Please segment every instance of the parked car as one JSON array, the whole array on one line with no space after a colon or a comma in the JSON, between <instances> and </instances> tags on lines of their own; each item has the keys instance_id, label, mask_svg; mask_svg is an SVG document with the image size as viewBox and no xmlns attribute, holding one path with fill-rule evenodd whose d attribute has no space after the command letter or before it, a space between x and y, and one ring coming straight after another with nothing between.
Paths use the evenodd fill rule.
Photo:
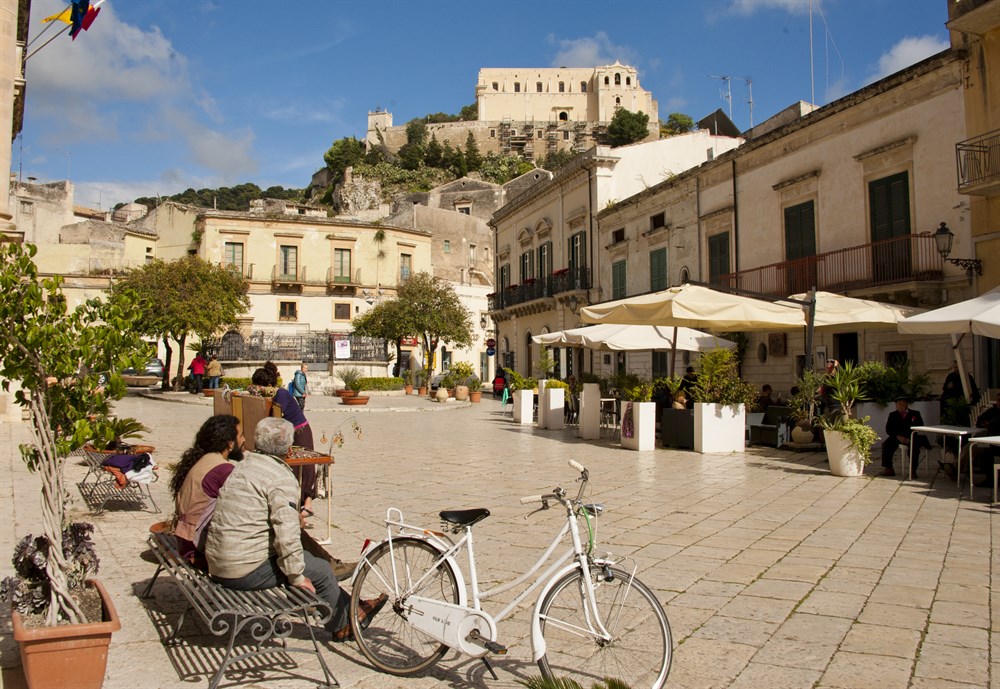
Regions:
<instances>
[{"instance_id":1,"label":"parked car","mask_svg":"<svg viewBox=\"0 0 1000 689\"><path fill-rule=\"evenodd\" d=\"M134 376L138 375L155 376L162 378L164 370L164 364L162 360L158 358L151 358L145 363L143 373L141 374L134 368L127 368L122 370L122 375L129 375Z\"/></svg>"}]
</instances>

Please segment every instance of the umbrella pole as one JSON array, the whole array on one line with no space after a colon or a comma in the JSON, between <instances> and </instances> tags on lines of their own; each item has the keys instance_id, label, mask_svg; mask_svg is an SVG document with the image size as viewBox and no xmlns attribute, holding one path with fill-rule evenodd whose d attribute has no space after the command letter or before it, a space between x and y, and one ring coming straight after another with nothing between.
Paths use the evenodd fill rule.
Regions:
<instances>
[{"instance_id":1,"label":"umbrella pole","mask_svg":"<svg viewBox=\"0 0 1000 689\"><path fill-rule=\"evenodd\" d=\"M673 332L672 350L671 367L670 376L672 377L676 375L676 359L677 349L676 345L678 334L678 327L674 325Z\"/></svg>"},{"instance_id":2,"label":"umbrella pole","mask_svg":"<svg viewBox=\"0 0 1000 689\"><path fill-rule=\"evenodd\" d=\"M813 346L815 322L816 298L816 289L815 286L810 290L808 297L808 303L806 339L805 366L805 370L811 370L813 367Z\"/></svg>"},{"instance_id":3,"label":"umbrella pole","mask_svg":"<svg viewBox=\"0 0 1000 689\"><path fill-rule=\"evenodd\" d=\"M951 334L952 345L958 371L962 383L962 387L966 401L971 402L971 391L969 387L968 377L966 374L962 357L959 348L959 346L964 335L964 332L961 337L955 334Z\"/></svg>"}]
</instances>

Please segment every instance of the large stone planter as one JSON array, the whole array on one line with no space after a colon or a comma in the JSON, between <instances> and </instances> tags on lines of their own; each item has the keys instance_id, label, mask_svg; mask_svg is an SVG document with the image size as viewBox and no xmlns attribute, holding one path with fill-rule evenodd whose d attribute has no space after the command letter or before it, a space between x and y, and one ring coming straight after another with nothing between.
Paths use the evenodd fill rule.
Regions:
<instances>
[{"instance_id":1,"label":"large stone planter","mask_svg":"<svg viewBox=\"0 0 1000 689\"><path fill-rule=\"evenodd\" d=\"M862 475L865 463L863 455L854 448L847 437L838 431L824 430L828 458L832 475L842 477L854 477Z\"/></svg>"},{"instance_id":2,"label":"large stone planter","mask_svg":"<svg viewBox=\"0 0 1000 689\"><path fill-rule=\"evenodd\" d=\"M656 404L652 402L632 402L622 401L622 411L621 446L626 449L641 451L650 451L655 449L656 431ZM626 432L628 409L631 404L631 438Z\"/></svg>"},{"instance_id":3,"label":"large stone planter","mask_svg":"<svg viewBox=\"0 0 1000 689\"><path fill-rule=\"evenodd\" d=\"M579 425L579 436L583 439L595 440L600 438L600 413L601 399L600 386L596 383L585 383L580 398Z\"/></svg>"},{"instance_id":4,"label":"large stone planter","mask_svg":"<svg viewBox=\"0 0 1000 689\"><path fill-rule=\"evenodd\" d=\"M513 407L512 414L514 423L522 425L529 425L533 423L534 394L531 390L518 390L513 393Z\"/></svg>"},{"instance_id":5,"label":"large stone planter","mask_svg":"<svg viewBox=\"0 0 1000 689\"><path fill-rule=\"evenodd\" d=\"M694 451L702 453L741 453L745 451L746 433L744 405L727 405L703 403L695 403L694 408Z\"/></svg>"},{"instance_id":6,"label":"large stone planter","mask_svg":"<svg viewBox=\"0 0 1000 689\"><path fill-rule=\"evenodd\" d=\"M457 385L455 388L455 392L454 396L457 401L464 401L468 400L470 394L469 387L465 385Z\"/></svg>"},{"instance_id":7,"label":"large stone planter","mask_svg":"<svg viewBox=\"0 0 1000 689\"><path fill-rule=\"evenodd\" d=\"M539 387L539 428L559 430L563 429L565 424L565 388L560 388Z\"/></svg>"},{"instance_id":8,"label":"large stone planter","mask_svg":"<svg viewBox=\"0 0 1000 689\"><path fill-rule=\"evenodd\" d=\"M11 613L12 633L19 646L22 665L29 689L47 689L59 687L72 687L76 689L99 689L103 685L112 633L121 629L121 624L111 598L101 583L96 580L88 580L87 584L98 591L102 602L103 620L99 622L28 629L23 628L20 614L15 611Z\"/></svg>"},{"instance_id":9,"label":"large stone planter","mask_svg":"<svg viewBox=\"0 0 1000 689\"><path fill-rule=\"evenodd\" d=\"M860 419L870 416L868 424L878 433L879 439L873 447L880 447L884 439L886 422L890 413L895 410L894 404L882 406L872 402L861 402L856 405L854 416ZM911 402L909 406L913 410L920 412L924 425L938 425L940 421L940 403L936 401Z\"/></svg>"},{"instance_id":10,"label":"large stone planter","mask_svg":"<svg viewBox=\"0 0 1000 689\"><path fill-rule=\"evenodd\" d=\"M449 394L447 389L443 387L439 387L434 394L434 398L437 402L442 403L446 402L449 398Z\"/></svg>"}]
</instances>

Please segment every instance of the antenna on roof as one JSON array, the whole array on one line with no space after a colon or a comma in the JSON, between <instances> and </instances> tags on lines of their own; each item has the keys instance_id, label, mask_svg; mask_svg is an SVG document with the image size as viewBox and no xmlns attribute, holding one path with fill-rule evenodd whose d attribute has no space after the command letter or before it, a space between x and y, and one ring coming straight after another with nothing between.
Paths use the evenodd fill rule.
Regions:
<instances>
[{"instance_id":1,"label":"antenna on roof","mask_svg":"<svg viewBox=\"0 0 1000 689\"><path fill-rule=\"evenodd\" d=\"M722 98L728 104L728 114L731 121L732 118L732 105L731 82L731 77L727 75L715 76L717 75L710 75L710 78L721 80L725 82L725 91L721 92L720 94Z\"/></svg>"},{"instance_id":2,"label":"antenna on roof","mask_svg":"<svg viewBox=\"0 0 1000 689\"><path fill-rule=\"evenodd\" d=\"M741 79L746 83L747 91L747 102L749 106L750 120L750 128L754 127L753 110L753 105L754 103L752 93L752 76L748 76Z\"/></svg>"}]
</instances>

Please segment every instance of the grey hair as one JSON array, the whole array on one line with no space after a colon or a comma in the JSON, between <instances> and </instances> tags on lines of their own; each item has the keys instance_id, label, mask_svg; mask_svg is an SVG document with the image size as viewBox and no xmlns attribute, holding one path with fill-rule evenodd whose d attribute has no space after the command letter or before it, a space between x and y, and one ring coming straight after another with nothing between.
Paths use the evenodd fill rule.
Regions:
<instances>
[{"instance_id":1,"label":"grey hair","mask_svg":"<svg viewBox=\"0 0 1000 689\"><path fill-rule=\"evenodd\" d=\"M294 428L291 423L284 419L273 417L267 417L259 422L256 427L254 438L256 450L263 453L284 458L293 444L294 434Z\"/></svg>"}]
</instances>

